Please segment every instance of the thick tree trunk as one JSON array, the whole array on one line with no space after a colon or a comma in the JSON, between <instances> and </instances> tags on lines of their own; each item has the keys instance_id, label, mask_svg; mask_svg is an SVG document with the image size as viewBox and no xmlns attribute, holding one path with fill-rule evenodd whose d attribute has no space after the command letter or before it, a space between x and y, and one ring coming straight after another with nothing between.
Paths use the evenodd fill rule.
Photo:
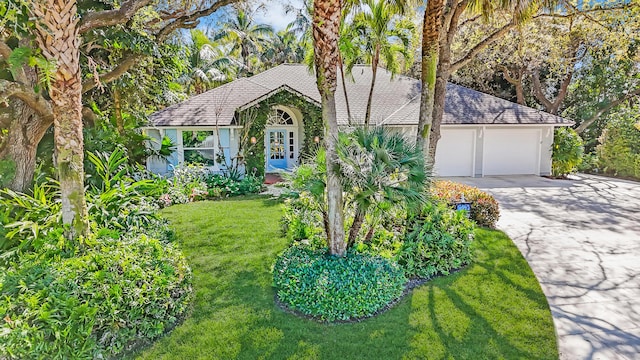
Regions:
<instances>
[{"instance_id":1,"label":"thick tree trunk","mask_svg":"<svg viewBox=\"0 0 640 360\"><path fill-rule=\"evenodd\" d=\"M63 224L70 226L66 236L71 239L88 234L89 229L84 187L82 102L82 86L80 69L78 25L76 1L53 0L33 1L32 10L40 20L36 33L36 38L45 57L51 61L55 61L57 67L51 82L50 93L53 111L55 154L61 193Z\"/></svg>"},{"instance_id":2,"label":"thick tree trunk","mask_svg":"<svg viewBox=\"0 0 640 360\"><path fill-rule=\"evenodd\" d=\"M10 102L10 116L11 118L5 145L0 152L0 159L14 161L16 169L14 178L7 185L8 188L19 192L26 192L31 186L33 179L35 170L37 147L40 141L43 137L51 122L40 119L36 114L34 110L19 100L15 100Z\"/></svg>"},{"instance_id":3,"label":"thick tree trunk","mask_svg":"<svg viewBox=\"0 0 640 360\"><path fill-rule=\"evenodd\" d=\"M336 148L339 133L338 128L334 93L327 92L322 97L323 118L325 119L325 133L327 180L327 195L328 215L329 229L327 229L328 239L330 239L329 246L330 255L344 256L346 252L346 247L344 227L344 219L343 200L342 185L335 167L338 162L338 156Z\"/></svg>"},{"instance_id":4,"label":"thick tree trunk","mask_svg":"<svg viewBox=\"0 0 640 360\"><path fill-rule=\"evenodd\" d=\"M428 1L423 21L421 72L421 83L422 81L420 112L419 116L418 131L416 141L418 146L422 148L426 155L429 151L430 134L433 126L433 112L435 93L436 73L439 55L439 39L442 26L442 14L444 3L442 0L436 0L434 1ZM432 163L433 158L427 160Z\"/></svg>"},{"instance_id":5,"label":"thick tree trunk","mask_svg":"<svg viewBox=\"0 0 640 360\"><path fill-rule=\"evenodd\" d=\"M313 29L315 64L318 89L321 95L322 103L322 112L324 121L327 171L327 205L328 225L327 234L330 255L344 256L346 252L346 246L344 228L343 197L341 184L336 169L338 157L336 149L336 145L338 138L338 128L335 101L335 92L337 85L337 74L339 62L339 51L338 47L339 27L341 19L341 5L340 0L314 0L313 15Z\"/></svg>"}]
</instances>

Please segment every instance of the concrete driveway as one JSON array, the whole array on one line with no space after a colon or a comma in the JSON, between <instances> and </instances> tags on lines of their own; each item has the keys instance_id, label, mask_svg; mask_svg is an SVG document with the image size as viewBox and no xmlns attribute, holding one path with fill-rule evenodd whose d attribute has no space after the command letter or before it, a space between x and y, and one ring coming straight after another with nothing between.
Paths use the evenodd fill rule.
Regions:
<instances>
[{"instance_id":1,"label":"concrete driveway","mask_svg":"<svg viewBox=\"0 0 640 360\"><path fill-rule=\"evenodd\" d=\"M453 180L476 186L493 194L499 202L502 214L498 226L512 238L533 269L550 304L558 337L560 359L640 359L640 183L579 174L570 180L553 180L532 176L510 177L458 178Z\"/></svg>"}]
</instances>

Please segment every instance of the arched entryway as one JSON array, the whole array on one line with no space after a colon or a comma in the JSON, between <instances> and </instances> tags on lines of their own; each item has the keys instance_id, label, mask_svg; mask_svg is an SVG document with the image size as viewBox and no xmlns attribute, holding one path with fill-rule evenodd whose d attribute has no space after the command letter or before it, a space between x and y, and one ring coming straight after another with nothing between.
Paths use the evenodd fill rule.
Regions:
<instances>
[{"instance_id":1,"label":"arched entryway","mask_svg":"<svg viewBox=\"0 0 640 360\"><path fill-rule=\"evenodd\" d=\"M299 121L292 110L279 106L274 108L268 116L265 128L265 142L266 172L274 172L293 168L297 164L298 154L298 147L300 134L299 127Z\"/></svg>"}]
</instances>

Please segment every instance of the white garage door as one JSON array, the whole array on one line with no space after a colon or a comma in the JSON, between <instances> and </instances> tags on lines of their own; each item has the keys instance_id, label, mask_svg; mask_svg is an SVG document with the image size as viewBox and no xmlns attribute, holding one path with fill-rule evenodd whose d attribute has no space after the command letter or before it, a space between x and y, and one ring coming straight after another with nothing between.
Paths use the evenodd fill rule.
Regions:
<instances>
[{"instance_id":1,"label":"white garage door","mask_svg":"<svg viewBox=\"0 0 640 360\"><path fill-rule=\"evenodd\" d=\"M484 137L484 154L483 175L506 175L529 174L539 175L540 138L541 130L537 129L486 129Z\"/></svg>"},{"instance_id":2,"label":"white garage door","mask_svg":"<svg viewBox=\"0 0 640 360\"><path fill-rule=\"evenodd\" d=\"M441 138L438 142L434 167L434 174L438 176L474 176L474 166L475 148L476 130L472 129L442 129L441 134Z\"/></svg>"}]
</instances>

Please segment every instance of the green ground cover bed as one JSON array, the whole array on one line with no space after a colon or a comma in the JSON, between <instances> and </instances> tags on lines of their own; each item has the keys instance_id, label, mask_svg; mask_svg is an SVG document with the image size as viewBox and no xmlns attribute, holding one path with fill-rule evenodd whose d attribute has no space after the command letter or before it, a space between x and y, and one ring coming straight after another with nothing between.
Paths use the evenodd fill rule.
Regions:
<instances>
[{"instance_id":1,"label":"green ground cover bed","mask_svg":"<svg viewBox=\"0 0 640 360\"><path fill-rule=\"evenodd\" d=\"M510 239L500 231L477 229L475 262L466 268L449 276L436 278L415 289L389 310L376 317L355 323L323 324L287 313L275 305L271 269L275 259L289 244L281 235L279 219L282 215L282 204L264 198L254 197L228 201L200 202L166 208L163 213L173 224L193 271L195 298L192 312L185 322L137 357L143 359L476 359L558 359L558 354L552 319L547 302L533 273Z\"/></svg>"}]
</instances>

